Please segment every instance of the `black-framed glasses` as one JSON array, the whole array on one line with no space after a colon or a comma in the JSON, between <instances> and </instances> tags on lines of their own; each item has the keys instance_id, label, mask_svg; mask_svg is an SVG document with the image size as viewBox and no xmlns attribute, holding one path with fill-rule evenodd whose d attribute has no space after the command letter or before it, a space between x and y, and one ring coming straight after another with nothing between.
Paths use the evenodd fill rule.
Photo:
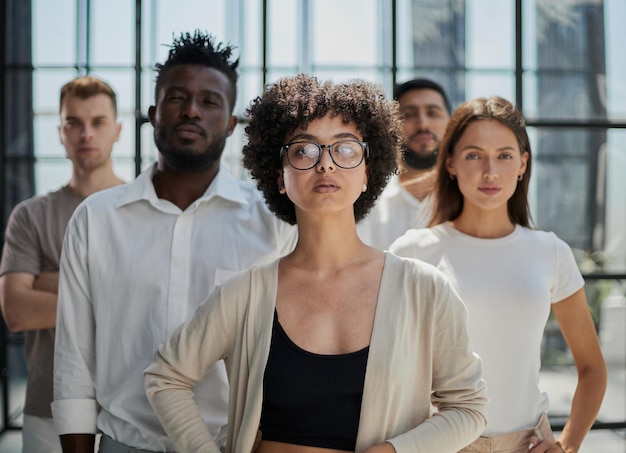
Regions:
<instances>
[{"instance_id":1,"label":"black-framed glasses","mask_svg":"<svg viewBox=\"0 0 626 453\"><path fill-rule=\"evenodd\" d=\"M281 159L285 153L290 166L298 170L307 170L313 168L320 162L324 148L328 148L331 159L336 166L341 168L348 169L358 167L369 154L368 143L355 140L341 140L332 144L322 145L314 142L304 141L299 141L287 144L282 146L280 152Z\"/></svg>"}]
</instances>

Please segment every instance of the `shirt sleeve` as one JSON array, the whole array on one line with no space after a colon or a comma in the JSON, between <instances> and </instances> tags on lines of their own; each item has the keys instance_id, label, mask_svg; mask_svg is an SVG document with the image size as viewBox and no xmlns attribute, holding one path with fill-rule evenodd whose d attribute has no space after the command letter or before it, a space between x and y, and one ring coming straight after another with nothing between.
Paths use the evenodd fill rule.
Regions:
<instances>
[{"instance_id":1,"label":"shirt sleeve","mask_svg":"<svg viewBox=\"0 0 626 453\"><path fill-rule=\"evenodd\" d=\"M435 316L432 318L435 350L433 354L432 385L432 403L438 409L435 414L413 429L389 440L398 453L418 451L431 452L457 451L477 438L486 426L485 410L488 403L486 384L482 378L482 363L479 357L472 351L467 330L467 311L459 296L449 284L440 282L432 303L436 305Z\"/></svg>"},{"instance_id":2,"label":"shirt sleeve","mask_svg":"<svg viewBox=\"0 0 626 453\"><path fill-rule=\"evenodd\" d=\"M394 240L389 247L388 251L398 256L417 258L419 257L419 248L417 245L419 239L417 235L418 230L414 229L408 230L402 235Z\"/></svg>"},{"instance_id":3,"label":"shirt sleeve","mask_svg":"<svg viewBox=\"0 0 626 453\"><path fill-rule=\"evenodd\" d=\"M568 244L552 233L551 235L554 239L555 247L555 278L553 287L551 289L551 302L556 303L570 296L584 286L584 281L572 251Z\"/></svg>"},{"instance_id":4,"label":"shirt sleeve","mask_svg":"<svg viewBox=\"0 0 626 453\"><path fill-rule=\"evenodd\" d=\"M180 453L201 451L211 453L220 453L220 449L205 424L195 401L192 390L195 385L205 374L209 368L219 360L227 357L232 347L232 337L237 328L233 323L232 311L229 303L220 304L222 297L222 287L218 287L205 303L201 305L191 319L184 323L162 347L156 352L154 362L145 370L145 384L147 396L164 429Z\"/></svg>"},{"instance_id":5,"label":"shirt sleeve","mask_svg":"<svg viewBox=\"0 0 626 453\"><path fill-rule=\"evenodd\" d=\"M71 219L66 232L61 256L54 364L54 400L52 404L53 415L58 434L96 434L96 421L98 413L95 391L96 356L95 351L95 323L89 283L90 279L88 262L87 219L87 210L79 208Z\"/></svg>"},{"instance_id":6,"label":"shirt sleeve","mask_svg":"<svg viewBox=\"0 0 626 453\"><path fill-rule=\"evenodd\" d=\"M9 218L5 234L5 241L2 254L2 261L0 267L0 276L10 272L25 272L34 275L38 275L41 271L41 266L37 235L36 230L27 210L25 205L21 204L14 209Z\"/></svg>"}]
</instances>

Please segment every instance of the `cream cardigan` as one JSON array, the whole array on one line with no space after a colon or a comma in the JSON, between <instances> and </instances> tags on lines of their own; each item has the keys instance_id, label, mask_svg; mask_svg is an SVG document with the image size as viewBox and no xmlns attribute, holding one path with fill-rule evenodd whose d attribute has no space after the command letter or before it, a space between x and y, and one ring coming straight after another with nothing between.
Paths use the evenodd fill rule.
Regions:
<instances>
[{"instance_id":1,"label":"cream cardigan","mask_svg":"<svg viewBox=\"0 0 626 453\"><path fill-rule=\"evenodd\" d=\"M388 252L386 256L370 345L356 447L357 452L384 441L390 442L397 452L444 453L457 451L477 438L486 425L484 411L487 400L480 359L469 349L466 323L467 311L456 293L438 270L417 260L396 257ZM224 358L230 382L227 453L251 453L257 435L262 406L263 378L270 345L277 290L278 260L268 265L253 268L235 277L216 290L189 321L185 323L157 353L154 362L146 369L145 380L148 398L179 453L220 452L203 421L193 399L192 387L216 361ZM429 418L430 401L439 409L437 413Z\"/></svg>"}]
</instances>

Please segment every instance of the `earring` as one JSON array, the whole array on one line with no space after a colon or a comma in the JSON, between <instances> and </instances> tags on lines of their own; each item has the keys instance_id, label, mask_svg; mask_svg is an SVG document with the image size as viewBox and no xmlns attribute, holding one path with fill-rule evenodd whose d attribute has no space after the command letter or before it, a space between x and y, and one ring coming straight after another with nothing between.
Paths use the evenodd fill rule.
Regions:
<instances>
[{"instance_id":1,"label":"earring","mask_svg":"<svg viewBox=\"0 0 626 453\"><path fill-rule=\"evenodd\" d=\"M523 174L519 174L518 177L518 181L522 181L523 177L524 174L522 173Z\"/></svg>"},{"instance_id":2,"label":"earring","mask_svg":"<svg viewBox=\"0 0 626 453\"><path fill-rule=\"evenodd\" d=\"M449 174L450 179L454 181L456 178L456 176L452 174Z\"/></svg>"},{"instance_id":3,"label":"earring","mask_svg":"<svg viewBox=\"0 0 626 453\"><path fill-rule=\"evenodd\" d=\"M363 184L363 188L362 192L366 192L367 190L367 184Z\"/></svg>"}]
</instances>

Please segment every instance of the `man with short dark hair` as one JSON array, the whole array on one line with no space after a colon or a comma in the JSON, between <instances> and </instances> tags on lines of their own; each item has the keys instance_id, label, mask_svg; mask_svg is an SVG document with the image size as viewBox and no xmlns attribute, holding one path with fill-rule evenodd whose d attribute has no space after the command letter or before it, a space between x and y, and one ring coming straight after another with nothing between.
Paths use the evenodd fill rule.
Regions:
<instances>
[{"instance_id":1,"label":"man with short dark hair","mask_svg":"<svg viewBox=\"0 0 626 453\"><path fill-rule=\"evenodd\" d=\"M112 88L102 80L91 76L77 77L63 86L60 95L60 116L59 135L67 156L72 164L72 175L68 184L55 191L23 201L12 210L5 234L6 239L0 269L0 301L4 318L9 329L14 332L25 331L25 353L28 372L22 434L23 452L28 453L53 453L62 451L58 436L55 430L50 407L53 395L52 385L54 341L56 318L59 264L64 233L69 220L76 207L90 194L123 183L114 173L111 155L113 144L118 141L121 125L117 120L116 96Z\"/></svg>"},{"instance_id":2,"label":"man with short dark hair","mask_svg":"<svg viewBox=\"0 0 626 453\"><path fill-rule=\"evenodd\" d=\"M427 79L415 79L396 86L394 90L394 97L399 103L400 111L404 118L404 147L399 165L399 173L397 178L393 178L370 213L358 226L359 234L365 243L384 250L408 229L425 227L429 224L432 208L432 200L431 193L433 188L438 149L451 113L451 106L443 87L434 81Z\"/></svg>"},{"instance_id":3,"label":"man with short dark hair","mask_svg":"<svg viewBox=\"0 0 626 453\"><path fill-rule=\"evenodd\" d=\"M233 113L235 99L238 61L231 61L232 47L216 43L211 34L184 34L174 41L165 64L157 65L156 102L148 111L159 153L158 162L140 174L134 182L91 198L78 208L67 229L61 265L53 411L64 452L93 452L95 432L101 432L100 453L174 451L173 445L153 412L145 394L143 371L152 361L154 352L184 322L218 285L236 273L255 264L272 261L293 248L296 230L270 213L257 190L248 183L234 179L220 163L226 139L234 130L237 120ZM194 397L211 432L219 442L225 440L228 403L228 389L224 363L220 362L196 385Z\"/></svg>"}]
</instances>

